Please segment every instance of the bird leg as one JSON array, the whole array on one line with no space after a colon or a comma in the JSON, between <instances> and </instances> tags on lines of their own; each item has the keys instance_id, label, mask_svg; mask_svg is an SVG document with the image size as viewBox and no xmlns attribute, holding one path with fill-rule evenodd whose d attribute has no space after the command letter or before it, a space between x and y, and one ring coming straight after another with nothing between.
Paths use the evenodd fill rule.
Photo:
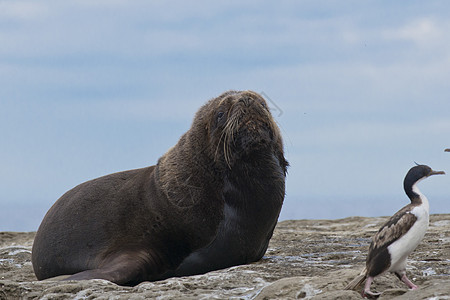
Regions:
<instances>
[{"instance_id":1,"label":"bird leg","mask_svg":"<svg viewBox=\"0 0 450 300\"><path fill-rule=\"evenodd\" d=\"M403 274L402 278L401 276L401 281L405 283L411 290L415 290L419 287L413 283L407 278L406 274Z\"/></svg>"},{"instance_id":2,"label":"bird leg","mask_svg":"<svg viewBox=\"0 0 450 300\"><path fill-rule=\"evenodd\" d=\"M406 275L406 270L402 270L402 271L395 272L395 275L403 282L412 290L414 290L418 288L418 286L417 286L408 279Z\"/></svg>"},{"instance_id":3,"label":"bird leg","mask_svg":"<svg viewBox=\"0 0 450 300\"><path fill-rule=\"evenodd\" d=\"M362 297L366 298L366 297L370 299L378 298L381 294L382 293L372 292L370 291L370 287L375 277L369 276L365 284L364 289L362 292Z\"/></svg>"}]
</instances>

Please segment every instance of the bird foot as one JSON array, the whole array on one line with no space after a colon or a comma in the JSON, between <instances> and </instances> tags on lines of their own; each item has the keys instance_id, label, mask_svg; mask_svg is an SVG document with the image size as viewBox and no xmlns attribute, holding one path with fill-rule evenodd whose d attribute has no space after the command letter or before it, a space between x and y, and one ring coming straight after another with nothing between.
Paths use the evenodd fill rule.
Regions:
<instances>
[{"instance_id":1,"label":"bird foot","mask_svg":"<svg viewBox=\"0 0 450 300\"><path fill-rule=\"evenodd\" d=\"M402 280L408 287L409 288L412 290L414 290L418 289L418 286L411 282L406 275L405 273L401 278L401 282Z\"/></svg>"},{"instance_id":2,"label":"bird foot","mask_svg":"<svg viewBox=\"0 0 450 300\"><path fill-rule=\"evenodd\" d=\"M362 295L363 298L371 299L375 299L379 297L382 294L378 292L373 292L369 290L363 290L361 295Z\"/></svg>"}]
</instances>

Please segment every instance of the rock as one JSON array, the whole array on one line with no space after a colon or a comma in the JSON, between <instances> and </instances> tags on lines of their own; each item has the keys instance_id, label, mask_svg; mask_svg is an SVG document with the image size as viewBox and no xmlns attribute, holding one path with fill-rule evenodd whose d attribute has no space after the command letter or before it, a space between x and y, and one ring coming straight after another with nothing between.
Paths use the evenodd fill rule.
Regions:
<instances>
[{"instance_id":1,"label":"rock","mask_svg":"<svg viewBox=\"0 0 450 300\"><path fill-rule=\"evenodd\" d=\"M311 277L296 277L284 278L274 282L263 289L255 298L255 300L284 299L361 299L361 297L356 291L343 291L342 289L344 286L342 280L334 280L341 278L346 278L349 273L349 270L333 271L326 277L319 276Z\"/></svg>"},{"instance_id":2,"label":"rock","mask_svg":"<svg viewBox=\"0 0 450 300\"><path fill-rule=\"evenodd\" d=\"M31 264L31 247L35 233L0 232L0 299L147 299L151 298L170 299L361 299L360 293L361 287L356 291L343 291L344 286L363 269L370 238L387 218L372 218L352 217L338 220L300 220L280 222L277 226L267 252L262 260L252 264L234 267L197 276L174 278L156 282L145 282L133 287L123 287L104 280L76 281L36 281ZM392 274L383 275L375 279L372 289L382 293L379 299L446 299L450 293L450 236L450 215L431 215L430 227L423 241L408 259L407 275L419 286L418 290L410 291Z\"/></svg>"}]
</instances>

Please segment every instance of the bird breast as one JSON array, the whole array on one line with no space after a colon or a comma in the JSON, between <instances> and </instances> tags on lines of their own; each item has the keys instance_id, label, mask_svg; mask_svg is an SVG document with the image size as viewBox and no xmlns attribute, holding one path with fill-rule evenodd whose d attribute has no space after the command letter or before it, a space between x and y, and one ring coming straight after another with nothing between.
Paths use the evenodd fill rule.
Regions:
<instances>
[{"instance_id":1,"label":"bird breast","mask_svg":"<svg viewBox=\"0 0 450 300\"><path fill-rule=\"evenodd\" d=\"M428 228L429 222L429 214L427 202L415 207L410 213L414 214L417 218L416 221L409 231L389 246L388 245L388 250L391 256L391 265L389 269L390 272L400 271L405 269L406 265L406 259L409 254L414 251L423 238Z\"/></svg>"}]
</instances>

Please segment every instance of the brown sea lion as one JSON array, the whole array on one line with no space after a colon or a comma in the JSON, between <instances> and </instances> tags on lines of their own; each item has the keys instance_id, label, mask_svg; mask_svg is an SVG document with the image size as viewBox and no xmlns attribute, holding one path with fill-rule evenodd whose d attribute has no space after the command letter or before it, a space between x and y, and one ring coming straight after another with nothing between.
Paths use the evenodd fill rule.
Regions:
<instances>
[{"instance_id":1,"label":"brown sea lion","mask_svg":"<svg viewBox=\"0 0 450 300\"><path fill-rule=\"evenodd\" d=\"M180 139L177 144L159 159L157 165L108 175L81 184L64 194L49 210L38 229L32 249L32 261L35 274L39 280L62 275L71 275L66 280L104 279L123 285L135 285L143 281L159 280L174 276L193 275L237 265L258 261L264 255L278 218L285 194L285 177L288 164L284 157L281 134L264 99L253 91L229 91L203 105L197 113L190 129Z\"/></svg>"}]
</instances>

